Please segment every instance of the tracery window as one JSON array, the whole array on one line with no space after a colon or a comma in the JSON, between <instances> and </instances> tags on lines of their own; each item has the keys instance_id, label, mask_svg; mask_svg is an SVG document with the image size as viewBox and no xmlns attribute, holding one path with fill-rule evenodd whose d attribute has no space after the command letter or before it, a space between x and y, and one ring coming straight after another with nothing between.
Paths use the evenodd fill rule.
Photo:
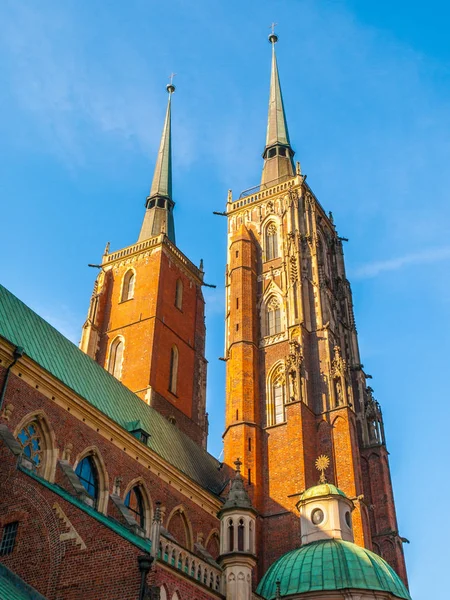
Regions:
<instances>
[{"instance_id":1,"label":"tracery window","mask_svg":"<svg viewBox=\"0 0 450 600\"><path fill-rule=\"evenodd\" d=\"M284 386L280 382L276 382L273 387L274 407L274 420L275 424L280 423L284 421Z\"/></svg>"},{"instance_id":2,"label":"tracery window","mask_svg":"<svg viewBox=\"0 0 450 600\"><path fill-rule=\"evenodd\" d=\"M182 279L178 279L176 283L175 302L175 306L180 310L182 310L183 296L183 284L181 280Z\"/></svg>"},{"instance_id":3,"label":"tracery window","mask_svg":"<svg viewBox=\"0 0 450 600\"><path fill-rule=\"evenodd\" d=\"M111 344L110 349L110 353L108 366L108 370L112 375L118 379L120 379L121 375L123 358L124 343L121 337L117 337Z\"/></svg>"},{"instance_id":4,"label":"tracery window","mask_svg":"<svg viewBox=\"0 0 450 600\"><path fill-rule=\"evenodd\" d=\"M174 345L171 349L170 369L169 382L169 390L172 394L176 394L177 388L178 363L178 348Z\"/></svg>"},{"instance_id":5,"label":"tracery window","mask_svg":"<svg viewBox=\"0 0 450 600\"><path fill-rule=\"evenodd\" d=\"M145 529L145 509L143 497L142 493L139 486L134 486L128 493L125 499L125 505L131 513L136 522L139 524L142 529Z\"/></svg>"},{"instance_id":6,"label":"tracery window","mask_svg":"<svg viewBox=\"0 0 450 600\"><path fill-rule=\"evenodd\" d=\"M124 301L134 298L135 276L134 270L129 269L125 274L123 280L122 291L122 295L121 300Z\"/></svg>"},{"instance_id":7,"label":"tracery window","mask_svg":"<svg viewBox=\"0 0 450 600\"><path fill-rule=\"evenodd\" d=\"M268 261L278 257L279 256L278 247L278 237L277 228L274 223L270 223L267 227L265 237L265 247L266 261Z\"/></svg>"},{"instance_id":8,"label":"tracery window","mask_svg":"<svg viewBox=\"0 0 450 600\"><path fill-rule=\"evenodd\" d=\"M42 433L38 424L34 420L22 429L18 435L18 438L22 446L24 455L29 458L37 469L42 465L43 442Z\"/></svg>"},{"instance_id":9,"label":"tracery window","mask_svg":"<svg viewBox=\"0 0 450 600\"><path fill-rule=\"evenodd\" d=\"M278 298L274 297L270 300L267 306L266 321L266 335L270 336L280 332L281 330L281 313L280 302Z\"/></svg>"},{"instance_id":10,"label":"tracery window","mask_svg":"<svg viewBox=\"0 0 450 600\"><path fill-rule=\"evenodd\" d=\"M99 493L98 473L93 459L91 456L87 456L78 463L75 471L80 481L90 496L94 499L96 504L98 499Z\"/></svg>"},{"instance_id":11,"label":"tracery window","mask_svg":"<svg viewBox=\"0 0 450 600\"><path fill-rule=\"evenodd\" d=\"M285 415L286 393L286 380L285 376L284 365L280 364L269 376L267 393L269 394L267 409L268 407L267 421L268 425L273 425L283 423L286 419Z\"/></svg>"}]
</instances>

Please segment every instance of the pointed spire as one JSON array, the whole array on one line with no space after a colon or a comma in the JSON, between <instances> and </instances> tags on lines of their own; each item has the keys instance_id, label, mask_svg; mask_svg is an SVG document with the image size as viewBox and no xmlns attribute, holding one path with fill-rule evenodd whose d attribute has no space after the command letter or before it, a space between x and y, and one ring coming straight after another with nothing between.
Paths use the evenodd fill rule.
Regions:
<instances>
[{"instance_id":1,"label":"pointed spire","mask_svg":"<svg viewBox=\"0 0 450 600\"><path fill-rule=\"evenodd\" d=\"M166 87L169 94L165 120L163 129L156 163L150 193L146 201L146 211L140 234L138 241L142 241L149 238L163 233L167 235L172 242L175 243L173 212L174 203L172 199L172 163L171 140L171 98L175 88L172 82L174 74L171 74L170 82Z\"/></svg>"},{"instance_id":2,"label":"pointed spire","mask_svg":"<svg viewBox=\"0 0 450 600\"><path fill-rule=\"evenodd\" d=\"M149 198L158 197L164 197L172 199L172 173L171 138L171 97L176 88L170 83L167 88L169 94L165 120L156 163Z\"/></svg>"},{"instance_id":3,"label":"pointed spire","mask_svg":"<svg viewBox=\"0 0 450 600\"><path fill-rule=\"evenodd\" d=\"M278 37L274 32L274 23L272 26L272 32L269 36L269 41L272 45L272 60L270 90L266 144L263 156L264 160L264 164L261 183L266 184L272 181L285 177L293 177L295 172L293 161L294 152L291 147L285 113L280 83L275 49L275 45L278 41Z\"/></svg>"}]
</instances>

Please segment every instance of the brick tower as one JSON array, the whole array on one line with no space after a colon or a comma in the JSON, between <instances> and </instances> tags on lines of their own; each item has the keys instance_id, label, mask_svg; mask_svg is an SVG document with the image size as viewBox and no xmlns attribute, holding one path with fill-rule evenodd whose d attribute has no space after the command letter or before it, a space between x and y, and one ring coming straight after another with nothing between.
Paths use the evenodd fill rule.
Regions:
<instances>
[{"instance_id":1,"label":"brick tower","mask_svg":"<svg viewBox=\"0 0 450 600\"><path fill-rule=\"evenodd\" d=\"M227 205L228 227L228 250L226 280L226 338L227 382L225 445L225 462L230 465L239 455L252 501L259 514L258 549L260 577L275 559L301 544L296 504L302 491L318 483L314 465L317 456L324 454L329 457L328 480L341 488L354 503L353 524L355 542L382 555L406 582L406 573L401 539L398 530L380 407L367 384L359 353L350 286L345 274L342 241L336 230L331 213L326 213L307 184L298 164L294 166L278 73L275 51L276 35L271 34L272 64L267 134L261 184L233 199L230 192Z\"/></svg>"},{"instance_id":2,"label":"brick tower","mask_svg":"<svg viewBox=\"0 0 450 600\"><path fill-rule=\"evenodd\" d=\"M203 271L190 262L176 246L173 213L171 151L171 98L175 88L171 83L167 88L169 95L167 110L152 184L139 237L136 244L111 253L107 245L92 295L87 319L83 327L80 348L119 379L129 388L167 417L199 444L206 448L207 420L205 408L206 377L204 303L202 291Z\"/></svg>"}]
</instances>

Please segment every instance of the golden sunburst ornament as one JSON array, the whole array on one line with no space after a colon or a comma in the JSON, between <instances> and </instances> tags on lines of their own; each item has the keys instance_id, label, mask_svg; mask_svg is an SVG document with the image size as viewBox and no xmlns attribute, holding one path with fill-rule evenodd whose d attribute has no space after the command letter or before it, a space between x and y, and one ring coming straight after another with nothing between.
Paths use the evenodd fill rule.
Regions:
<instances>
[{"instance_id":1,"label":"golden sunburst ornament","mask_svg":"<svg viewBox=\"0 0 450 600\"><path fill-rule=\"evenodd\" d=\"M315 463L316 469L321 473L319 481L320 484L326 483L326 478L324 473L329 466L330 462L330 460L328 456L324 455L320 455L316 460Z\"/></svg>"}]
</instances>

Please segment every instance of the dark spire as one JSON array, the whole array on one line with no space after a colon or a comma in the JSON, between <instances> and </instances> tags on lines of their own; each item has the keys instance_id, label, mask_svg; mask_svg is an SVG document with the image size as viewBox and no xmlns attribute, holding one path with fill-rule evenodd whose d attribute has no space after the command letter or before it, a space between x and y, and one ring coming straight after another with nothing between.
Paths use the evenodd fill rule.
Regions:
<instances>
[{"instance_id":1,"label":"dark spire","mask_svg":"<svg viewBox=\"0 0 450 600\"><path fill-rule=\"evenodd\" d=\"M293 177L295 173L293 161L294 152L291 148L282 95L279 78L275 47L279 37L272 31L269 37L269 41L272 45L272 62L267 130L265 151L263 152L264 164L261 183L264 184L274 181L285 176Z\"/></svg>"},{"instance_id":2,"label":"dark spire","mask_svg":"<svg viewBox=\"0 0 450 600\"><path fill-rule=\"evenodd\" d=\"M171 77L171 83L167 85L167 90L169 94L168 102L165 120L150 193L146 201L146 211L138 241L143 241L154 236L165 233L172 242L175 243L175 237L173 213L174 203L172 197L172 164L171 141L171 97L176 88L172 83L173 74Z\"/></svg>"}]
</instances>

